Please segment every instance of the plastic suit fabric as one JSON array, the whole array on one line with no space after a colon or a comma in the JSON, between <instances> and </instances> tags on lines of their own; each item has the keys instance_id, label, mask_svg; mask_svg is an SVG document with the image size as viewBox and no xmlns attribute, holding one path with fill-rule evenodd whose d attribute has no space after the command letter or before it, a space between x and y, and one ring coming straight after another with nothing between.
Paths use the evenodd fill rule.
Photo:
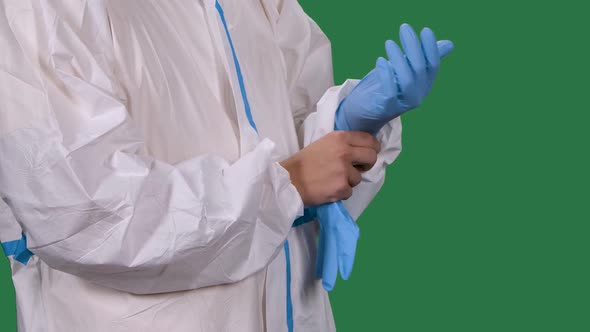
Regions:
<instances>
[{"instance_id":1,"label":"plastic suit fabric","mask_svg":"<svg viewBox=\"0 0 590 332\"><path fill-rule=\"evenodd\" d=\"M294 220L303 214L303 204L286 171L277 163L333 129L335 109L356 81L333 88L330 43L318 27L294 0L226 0L219 3L226 13L223 23L214 1L76 0L1 0L0 5L0 101L0 243L26 240L26 246L11 246L31 251L32 256L14 252L10 259L17 299L18 323L20 332L109 331L331 331L335 329L328 297L315 273L317 222L310 222L292 228ZM394 161L400 150L401 125L396 119L378 133L383 147L378 164L364 175L364 181L345 204L356 219L383 184L385 166ZM241 70L235 65L229 35ZM252 128L249 117L255 120L257 132ZM247 111L242 89L248 94Z\"/></svg>"}]
</instances>

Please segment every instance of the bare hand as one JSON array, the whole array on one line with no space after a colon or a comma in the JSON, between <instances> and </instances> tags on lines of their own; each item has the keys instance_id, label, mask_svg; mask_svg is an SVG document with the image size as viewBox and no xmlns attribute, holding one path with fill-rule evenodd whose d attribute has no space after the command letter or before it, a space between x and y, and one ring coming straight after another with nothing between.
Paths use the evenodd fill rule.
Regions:
<instances>
[{"instance_id":1,"label":"bare hand","mask_svg":"<svg viewBox=\"0 0 590 332\"><path fill-rule=\"evenodd\" d=\"M335 131L323 137L279 164L290 172L291 181L299 192L306 206L323 204L349 198L352 194L352 188L361 182L361 171L370 169L375 163L377 159L377 154L380 148L379 142L371 135L363 132L345 131Z\"/></svg>"}]
</instances>

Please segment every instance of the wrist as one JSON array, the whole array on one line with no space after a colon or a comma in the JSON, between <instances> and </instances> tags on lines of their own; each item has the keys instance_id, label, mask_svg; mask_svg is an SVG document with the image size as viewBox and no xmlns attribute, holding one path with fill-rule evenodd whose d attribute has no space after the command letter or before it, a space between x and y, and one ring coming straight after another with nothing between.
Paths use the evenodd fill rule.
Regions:
<instances>
[{"instance_id":1,"label":"wrist","mask_svg":"<svg viewBox=\"0 0 590 332\"><path fill-rule=\"evenodd\" d=\"M346 98L344 98L340 103L337 109L336 110L334 118L334 130L351 130L347 120L346 121L345 113L343 110L343 105L346 100Z\"/></svg>"},{"instance_id":2,"label":"wrist","mask_svg":"<svg viewBox=\"0 0 590 332\"><path fill-rule=\"evenodd\" d=\"M290 180L294 187L296 188L304 203L307 205L306 199L305 199L303 187L300 180L301 178L300 173L301 165L301 161L297 153L291 157L279 163L289 174Z\"/></svg>"}]
</instances>

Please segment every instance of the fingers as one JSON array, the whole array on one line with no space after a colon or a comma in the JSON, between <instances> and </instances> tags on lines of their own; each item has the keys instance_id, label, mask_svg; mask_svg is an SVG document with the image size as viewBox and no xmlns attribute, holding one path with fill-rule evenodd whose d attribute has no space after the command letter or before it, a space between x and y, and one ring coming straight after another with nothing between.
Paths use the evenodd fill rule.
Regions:
<instances>
[{"instance_id":1,"label":"fingers","mask_svg":"<svg viewBox=\"0 0 590 332\"><path fill-rule=\"evenodd\" d=\"M316 275L322 278L322 283L325 290L330 291L334 288L339 271L343 279L348 279L352 271L356 250L356 246L359 235L359 228L341 202L336 203L320 205L317 210L320 227L320 233L318 249L318 255L316 263Z\"/></svg>"},{"instance_id":2,"label":"fingers","mask_svg":"<svg viewBox=\"0 0 590 332\"><path fill-rule=\"evenodd\" d=\"M324 204L318 208L318 218L320 222L321 232L324 232L323 243L322 282L324 288L328 291L332 290L336 282L338 270L338 248L336 235L335 231L336 227L335 223L339 222L331 216L333 211L337 208L337 204Z\"/></svg>"},{"instance_id":3,"label":"fingers","mask_svg":"<svg viewBox=\"0 0 590 332\"><path fill-rule=\"evenodd\" d=\"M376 66L378 73L380 77L383 88L384 97L392 100L389 102L394 102L397 97L399 92L399 88L394 74L393 69L386 59L379 57L377 61Z\"/></svg>"},{"instance_id":4,"label":"fingers","mask_svg":"<svg viewBox=\"0 0 590 332\"><path fill-rule=\"evenodd\" d=\"M421 43L412 27L408 24L403 23L400 29L400 39L408 62L415 75L416 82L420 85L426 80L426 61Z\"/></svg>"},{"instance_id":5,"label":"fingers","mask_svg":"<svg viewBox=\"0 0 590 332\"><path fill-rule=\"evenodd\" d=\"M350 186L353 187L354 187L361 183L362 179L362 176L360 172L352 165L350 165L349 168L349 172L348 181Z\"/></svg>"},{"instance_id":6,"label":"fingers","mask_svg":"<svg viewBox=\"0 0 590 332\"><path fill-rule=\"evenodd\" d=\"M356 253L357 242L359 235L359 229L356 223L352 219L346 211L347 218L341 221L343 225L338 229L339 237L342 240L338 242L338 249L339 255L338 260L340 273L343 280L348 280L352 271Z\"/></svg>"},{"instance_id":7,"label":"fingers","mask_svg":"<svg viewBox=\"0 0 590 332\"><path fill-rule=\"evenodd\" d=\"M337 204L337 211L333 211L333 215L338 215L338 227L336 231L338 240L338 264L341 277L345 280L348 279L352 271L356 250L356 246L359 235L359 228L341 202Z\"/></svg>"},{"instance_id":8,"label":"fingers","mask_svg":"<svg viewBox=\"0 0 590 332\"><path fill-rule=\"evenodd\" d=\"M437 44L438 48L440 57L443 58L449 54L454 48L454 44L452 41L448 40L441 40L437 42Z\"/></svg>"},{"instance_id":9,"label":"fingers","mask_svg":"<svg viewBox=\"0 0 590 332\"><path fill-rule=\"evenodd\" d=\"M414 81L413 74L400 48L394 41L388 40L386 43L386 52L389 59L389 63L393 69L401 94L406 94L413 84Z\"/></svg>"},{"instance_id":10,"label":"fingers","mask_svg":"<svg viewBox=\"0 0 590 332\"><path fill-rule=\"evenodd\" d=\"M348 178L348 173L344 179L343 177L343 181L336 186L334 190L333 195L330 197L329 202L337 202L337 201L349 199L352 195L353 193L353 189L349 182L351 181Z\"/></svg>"},{"instance_id":11,"label":"fingers","mask_svg":"<svg viewBox=\"0 0 590 332\"><path fill-rule=\"evenodd\" d=\"M378 152L380 149L380 144L378 140L372 135L368 133L356 131L346 131L342 132L338 132L342 134L348 145L355 147L363 147L372 149Z\"/></svg>"},{"instance_id":12,"label":"fingers","mask_svg":"<svg viewBox=\"0 0 590 332\"><path fill-rule=\"evenodd\" d=\"M424 28L421 32L422 47L427 64L427 71L429 80L433 81L439 68L440 60L439 50L437 45L436 38L432 30L428 28Z\"/></svg>"},{"instance_id":13,"label":"fingers","mask_svg":"<svg viewBox=\"0 0 590 332\"><path fill-rule=\"evenodd\" d=\"M377 152L370 148L366 148L352 147L350 153L351 151L350 158L350 163L355 166L360 165L364 167L372 168L375 163L377 159Z\"/></svg>"},{"instance_id":14,"label":"fingers","mask_svg":"<svg viewBox=\"0 0 590 332\"><path fill-rule=\"evenodd\" d=\"M405 110L411 109L420 105L423 99L429 92L440 65L440 59L452 51L454 46L451 41L443 41L437 42L433 31L429 28L425 28L421 31L419 39L411 26L405 23L400 26L400 40L403 47L403 52L397 44L390 40L386 42L386 49L389 60L389 64L393 71L394 80L382 78L383 82L390 82L395 81L398 88L399 101L405 106ZM381 59L377 63L377 68L381 67Z\"/></svg>"}]
</instances>

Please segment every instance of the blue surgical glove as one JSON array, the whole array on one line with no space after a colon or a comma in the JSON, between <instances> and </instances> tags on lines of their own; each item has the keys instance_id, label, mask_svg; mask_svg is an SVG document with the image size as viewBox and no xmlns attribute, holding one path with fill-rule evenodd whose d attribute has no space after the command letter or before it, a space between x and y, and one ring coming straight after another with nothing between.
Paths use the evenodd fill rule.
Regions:
<instances>
[{"instance_id":1,"label":"blue surgical glove","mask_svg":"<svg viewBox=\"0 0 590 332\"><path fill-rule=\"evenodd\" d=\"M397 44L390 40L386 42L386 50L389 60L379 57L375 68L365 77L341 103L336 113L335 126L336 130L347 130L362 131L375 134L388 122L406 112L419 106L426 95L430 92L438 70L441 58L445 56L453 50L453 42L445 40L437 42L434 33L428 28L422 29L420 41L411 26L407 24L403 24L400 29L400 38L405 54L405 56Z\"/></svg>"},{"instance_id":2,"label":"blue surgical glove","mask_svg":"<svg viewBox=\"0 0 590 332\"><path fill-rule=\"evenodd\" d=\"M359 228L340 201L335 203L324 204L317 207L317 216L320 226L320 232L316 265L316 275L322 278L322 283L325 290L330 291L333 289L337 278L338 270L344 280L348 279L352 270L355 256L357 240L359 236Z\"/></svg>"}]
</instances>

